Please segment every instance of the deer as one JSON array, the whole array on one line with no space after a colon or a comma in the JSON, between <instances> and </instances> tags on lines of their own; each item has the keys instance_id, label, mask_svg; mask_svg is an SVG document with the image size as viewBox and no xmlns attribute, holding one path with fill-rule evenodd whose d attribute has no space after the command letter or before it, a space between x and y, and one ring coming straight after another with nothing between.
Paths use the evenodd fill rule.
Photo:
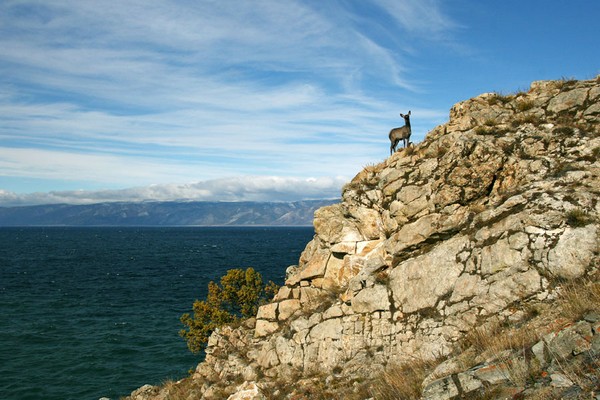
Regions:
<instances>
[{"instance_id":1,"label":"deer","mask_svg":"<svg viewBox=\"0 0 600 400\"><path fill-rule=\"evenodd\" d=\"M403 145L405 148L410 144L411 128L410 119L411 111L409 111L408 114L399 114L405 121L405 125L401 127L393 128L389 134L389 138L391 143L390 150L390 156L396 151L396 147L401 140L403 141Z\"/></svg>"}]
</instances>

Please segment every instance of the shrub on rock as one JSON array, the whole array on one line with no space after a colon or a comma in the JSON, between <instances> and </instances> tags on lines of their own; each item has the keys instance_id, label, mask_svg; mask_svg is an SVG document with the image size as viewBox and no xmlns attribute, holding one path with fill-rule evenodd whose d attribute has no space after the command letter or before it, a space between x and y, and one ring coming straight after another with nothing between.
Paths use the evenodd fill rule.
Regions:
<instances>
[{"instance_id":1,"label":"shrub on rock","mask_svg":"<svg viewBox=\"0 0 600 400\"><path fill-rule=\"evenodd\" d=\"M230 269L220 280L220 285L212 281L208 283L208 292L206 300L196 300L193 305L193 316L188 313L183 314L180 320L187 327L178 332L187 342L188 348L194 353L201 351L207 343L212 331L221 326L237 322L242 319L248 318L255 315L259 305L273 295L279 288L271 280L266 286L263 282L261 274L252 268L244 269Z\"/></svg>"}]
</instances>

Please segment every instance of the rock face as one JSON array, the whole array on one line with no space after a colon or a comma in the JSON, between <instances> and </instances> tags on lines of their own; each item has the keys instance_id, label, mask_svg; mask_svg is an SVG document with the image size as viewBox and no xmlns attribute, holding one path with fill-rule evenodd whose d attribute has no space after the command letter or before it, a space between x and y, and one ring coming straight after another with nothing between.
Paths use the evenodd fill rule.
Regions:
<instances>
[{"instance_id":1,"label":"rock face","mask_svg":"<svg viewBox=\"0 0 600 400\"><path fill-rule=\"evenodd\" d=\"M588 81L558 81L534 82L528 92L509 96L485 94L457 104L451 109L449 122L432 130L421 144L397 152L380 164L366 168L344 187L341 203L324 207L315 212L315 234L272 302L260 308L254 329L225 327L212 335L205 360L196 370L195 377L223 382L234 375L248 381L322 372L342 371L347 376L372 376L389 364L417 358L430 359L450 353L454 345L468 332L489 319L515 319L522 304L551 301L556 282L582 277L598 268L598 224L600 181L600 106L600 78ZM480 369L464 376L463 386L481 384L483 373L495 380L494 372Z\"/></svg>"}]
</instances>

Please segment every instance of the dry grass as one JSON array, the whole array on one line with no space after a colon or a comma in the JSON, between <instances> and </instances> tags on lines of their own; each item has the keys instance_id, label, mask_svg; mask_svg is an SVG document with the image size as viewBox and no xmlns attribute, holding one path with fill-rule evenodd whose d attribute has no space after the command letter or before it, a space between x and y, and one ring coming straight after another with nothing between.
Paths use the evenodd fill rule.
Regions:
<instances>
[{"instance_id":1,"label":"dry grass","mask_svg":"<svg viewBox=\"0 0 600 400\"><path fill-rule=\"evenodd\" d=\"M570 77L563 77L559 80L554 81L554 85L557 89L562 90L567 88L571 86L577 82L576 78Z\"/></svg>"},{"instance_id":2,"label":"dry grass","mask_svg":"<svg viewBox=\"0 0 600 400\"><path fill-rule=\"evenodd\" d=\"M482 126L477 126L479 127L475 128L475 134L480 135L486 135L490 133L491 131L492 130L488 128L490 127Z\"/></svg>"},{"instance_id":3,"label":"dry grass","mask_svg":"<svg viewBox=\"0 0 600 400\"><path fill-rule=\"evenodd\" d=\"M476 328L467 335L464 340L463 347L471 347L479 357L486 358L492 358L506 350L518 350L529 347L536 343L539 339L541 335L533 330L520 328L506 328L500 323L496 323L488 326Z\"/></svg>"},{"instance_id":4,"label":"dry grass","mask_svg":"<svg viewBox=\"0 0 600 400\"><path fill-rule=\"evenodd\" d=\"M490 127L493 127L497 125L497 121L495 119L489 118L490 119L486 119L483 123L483 125Z\"/></svg>"},{"instance_id":5,"label":"dry grass","mask_svg":"<svg viewBox=\"0 0 600 400\"><path fill-rule=\"evenodd\" d=\"M488 104L491 105L495 105L500 104L502 105L507 103L511 101L514 97L513 95L506 95L499 93L494 93L494 95L489 97L488 100Z\"/></svg>"},{"instance_id":6,"label":"dry grass","mask_svg":"<svg viewBox=\"0 0 600 400\"><path fill-rule=\"evenodd\" d=\"M546 325L537 320L538 326L528 323L515 327L499 322L476 328L466 336L460 347L460 354L456 359L458 370L451 372L456 373L469 369L485 360L491 361L506 368L507 378L513 387L525 387L541 378L544 372L536 359L526 355L530 353L530 349L546 332ZM377 400L404 399L420 398L423 380L431 373L438 362L426 362L417 360L411 363L388 367L385 372L372 383L370 395ZM600 312L600 283L597 276L592 276L582 280L573 281L562 285L554 310L566 320L574 322L582 319L585 314L591 311ZM554 361L560 366L562 373L585 390L593 390L593 382L600 382L600 361L592 356L585 362L574 363L558 360ZM555 389L542 387L533 393L531 398L543 399L560 398ZM477 399L495 399L495 388L489 388L483 393L478 395ZM530 313L531 323L536 321L537 313Z\"/></svg>"},{"instance_id":7,"label":"dry grass","mask_svg":"<svg viewBox=\"0 0 600 400\"><path fill-rule=\"evenodd\" d=\"M523 112L527 111L533 108L535 106L534 105L533 101L529 100L520 100L522 101L518 101L516 107L518 111Z\"/></svg>"},{"instance_id":8,"label":"dry grass","mask_svg":"<svg viewBox=\"0 0 600 400\"><path fill-rule=\"evenodd\" d=\"M512 127L515 128L528 123L532 124L535 126L539 126L543 121L541 118L537 116L532 114L527 114L529 115L523 115L512 119L511 124Z\"/></svg>"},{"instance_id":9,"label":"dry grass","mask_svg":"<svg viewBox=\"0 0 600 400\"><path fill-rule=\"evenodd\" d=\"M595 275L583 281L573 281L563 285L560 291L560 307L561 315L571 321L576 321L582 319L587 312L600 312L600 281L598 276L600 273L596 273Z\"/></svg>"},{"instance_id":10,"label":"dry grass","mask_svg":"<svg viewBox=\"0 0 600 400\"><path fill-rule=\"evenodd\" d=\"M421 396L422 387L422 383L425 378L433 369L437 363L433 361L425 361L418 359L412 362L399 365L388 366L381 376L373 381L370 391L370 395L378 400L416 399Z\"/></svg>"},{"instance_id":11,"label":"dry grass","mask_svg":"<svg viewBox=\"0 0 600 400\"><path fill-rule=\"evenodd\" d=\"M404 155L405 156L410 156L414 154L416 150L414 144L411 142L410 141L407 147L403 149Z\"/></svg>"}]
</instances>

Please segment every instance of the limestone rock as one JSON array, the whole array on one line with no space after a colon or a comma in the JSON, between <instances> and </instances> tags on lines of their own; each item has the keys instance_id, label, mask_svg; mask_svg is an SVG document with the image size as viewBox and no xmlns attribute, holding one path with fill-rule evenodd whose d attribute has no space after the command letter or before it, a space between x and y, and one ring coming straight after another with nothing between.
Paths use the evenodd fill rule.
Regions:
<instances>
[{"instance_id":1,"label":"limestone rock","mask_svg":"<svg viewBox=\"0 0 600 400\"><path fill-rule=\"evenodd\" d=\"M324 339L334 339L338 340L342 338L341 337L343 329L342 324L340 319L335 318L333 319L326 320L316 325L311 329L310 334L311 339L317 342Z\"/></svg>"},{"instance_id":2,"label":"limestone rock","mask_svg":"<svg viewBox=\"0 0 600 400\"><path fill-rule=\"evenodd\" d=\"M270 320L272 321L277 319L277 313L278 303L269 303L259 307L256 317L258 319L263 319Z\"/></svg>"},{"instance_id":3,"label":"limestone rock","mask_svg":"<svg viewBox=\"0 0 600 400\"><path fill-rule=\"evenodd\" d=\"M301 302L297 299L289 299L283 301L279 303L278 309L279 313L278 318L281 321L285 321L297 311L301 308Z\"/></svg>"},{"instance_id":4,"label":"limestone rock","mask_svg":"<svg viewBox=\"0 0 600 400\"><path fill-rule=\"evenodd\" d=\"M258 387L255 382L245 382L237 388L237 392L228 397L228 400L266 400L266 397L262 393Z\"/></svg>"},{"instance_id":5,"label":"limestone rock","mask_svg":"<svg viewBox=\"0 0 600 400\"><path fill-rule=\"evenodd\" d=\"M571 279L581 277L584 273L586 268L591 262L598 247L597 227L591 224L581 228L566 228L564 232L559 238L557 244L548 252L548 270L554 275L561 278Z\"/></svg>"},{"instance_id":6,"label":"limestone rock","mask_svg":"<svg viewBox=\"0 0 600 400\"><path fill-rule=\"evenodd\" d=\"M390 306L388 290L384 285L374 285L373 287L364 289L354 296L352 300L352 308L355 313L371 313L377 311L382 311L389 310Z\"/></svg>"},{"instance_id":7,"label":"limestone rock","mask_svg":"<svg viewBox=\"0 0 600 400\"><path fill-rule=\"evenodd\" d=\"M258 319L257 319L256 323L255 332L255 336L258 337L263 337L268 335L271 334L279 329L279 326L277 322L271 322L266 320Z\"/></svg>"},{"instance_id":8,"label":"limestone rock","mask_svg":"<svg viewBox=\"0 0 600 400\"><path fill-rule=\"evenodd\" d=\"M569 387L574 385L573 381L571 381L568 377L563 374L557 373L555 373L551 375L551 385L554 387Z\"/></svg>"},{"instance_id":9,"label":"limestone rock","mask_svg":"<svg viewBox=\"0 0 600 400\"><path fill-rule=\"evenodd\" d=\"M548 105L548 111L555 113L559 113L570 110L574 108L581 107L586 100L590 89L584 88L580 88L561 93L560 93L551 99Z\"/></svg>"},{"instance_id":10,"label":"limestone rock","mask_svg":"<svg viewBox=\"0 0 600 400\"><path fill-rule=\"evenodd\" d=\"M440 298L450 294L459 276L465 267L456 261L456 256L469 241L464 237L456 237L440 244L429 252L423 255L406 261L397 266L390 274L390 287L397 307L401 309L403 313L411 313L423 309L435 307Z\"/></svg>"},{"instance_id":11,"label":"limestone rock","mask_svg":"<svg viewBox=\"0 0 600 400\"><path fill-rule=\"evenodd\" d=\"M131 393L130 398L133 400L148 400L153 399L157 396L160 391L159 387L146 384Z\"/></svg>"}]
</instances>

